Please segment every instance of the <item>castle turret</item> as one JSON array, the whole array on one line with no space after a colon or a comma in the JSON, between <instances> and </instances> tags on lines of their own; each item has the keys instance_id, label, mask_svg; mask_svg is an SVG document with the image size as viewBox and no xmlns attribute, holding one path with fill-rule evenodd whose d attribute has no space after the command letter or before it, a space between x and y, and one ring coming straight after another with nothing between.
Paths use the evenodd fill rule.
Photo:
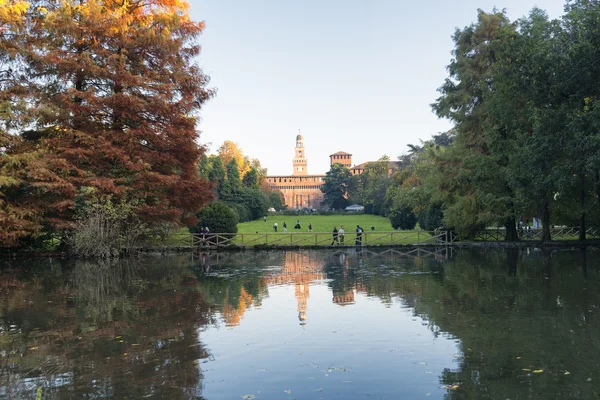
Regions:
<instances>
[{"instance_id":1,"label":"castle turret","mask_svg":"<svg viewBox=\"0 0 600 400\"><path fill-rule=\"evenodd\" d=\"M303 140L303 136L300 134L298 134L296 140L295 156L293 160L293 176L307 176L307 158L306 160L304 145Z\"/></svg>"},{"instance_id":2,"label":"castle turret","mask_svg":"<svg viewBox=\"0 0 600 400\"><path fill-rule=\"evenodd\" d=\"M332 166L337 163L341 164L345 167L350 168L352 165L352 154L341 151L330 155L330 166Z\"/></svg>"}]
</instances>

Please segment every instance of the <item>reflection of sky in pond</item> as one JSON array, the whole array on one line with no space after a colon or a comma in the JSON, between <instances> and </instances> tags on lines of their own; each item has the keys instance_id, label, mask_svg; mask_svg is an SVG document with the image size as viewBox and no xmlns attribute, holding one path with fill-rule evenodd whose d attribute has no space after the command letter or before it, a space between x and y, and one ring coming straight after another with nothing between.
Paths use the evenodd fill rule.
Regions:
<instances>
[{"instance_id":1,"label":"reflection of sky in pond","mask_svg":"<svg viewBox=\"0 0 600 400\"><path fill-rule=\"evenodd\" d=\"M265 399L394 399L445 398L449 400L470 399L595 399L600 378L600 251L582 248L574 250L490 249L339 251L284 251L172 255L137 259L103 261L67 260L0 260L0 400L11 398L91 398L238 399L246 398Z\"/></svg>"},{"instance_id":2,"label":"reflection of sky in pond","mask_svg":"<svg viewBox=\"0 0 600 400\"><path fill-rule=\"evenodd\" d=\"M205 376L203 394L208 399L231 399L253 394L258 399L313 398L317 399L388 398L441 398L447 392L440 385L440 375L444 368L454 368L458 350L455 341L443 335L435 337L427 322L418 317L398 298L393 299L391 304L382 304L379 299L356 292L353 305L343 306L333 303L331 290L322 282L310 285L305 324L299 324L296 290L292 285L269 287L269 294L260 307L247 310L238 326L210 328L200 333L201 341L208 347L214 358L200 365Z\"/></svg>"}]
</instances>

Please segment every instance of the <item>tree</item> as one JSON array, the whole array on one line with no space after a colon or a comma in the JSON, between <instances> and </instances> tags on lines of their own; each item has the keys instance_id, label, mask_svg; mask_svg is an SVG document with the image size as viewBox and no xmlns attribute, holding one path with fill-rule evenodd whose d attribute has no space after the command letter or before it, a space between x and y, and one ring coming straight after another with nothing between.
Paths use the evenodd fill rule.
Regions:
<instances>
[{"instance_id":1,"label":"tree","mask_svg":"<svg viewBox=\"0 0 600 400\"><path fill-rule=\"evenodd\" d=\"M242 150L237 143L231 142L233 141L226 140L217 151L218 154L222 161L224 165L228 165L233 159L237 164L238 168L240 177L242 177L249 171L251 167L251 163L248 157L243 154Z\"/></svg>"},{"instance_id":2,"label":"tree","mask_svg":"<svg viewBox=\"0 0 600 400\"><path fill-rule=\"evenodd\" d=\"M240 202L241 198L242 190L242 184L237 164L234 158L226 165L227 176L223 186L222 194L221 192L219 197L226 201L235 202Z\"/></svg>"},{"instance_id":3,"label":"tree","mask_svg":"<svg viewBox=\"0 0 600 400\"><path fill-rule=\"evenodd\" d=\"M210 166L208 170L208 178L210 182L214 185L216 192L218 198L221 198L223 194L225 178L226 178L225 171L221 158L214 155L208 157Z\"/></svg>"},{"instance_id":4,"label":"tree","mask_svg":"<svg viewBox=\"0 0 600 400\"><path fill-rule=\"evenodd\" d=\"M385 155L376 161L368 164L364 169L363 173L355 177L352 191L349 196L353 201L364 206L366 213L378 215L387 215L387 211L385 204L386 193L392 181L389 171L390 167L390 158Z\"/></svg>"},{"instance_id":5,"label":"tree","mask_svg":"<svg viewBox=\"0 0 600 400\"><path fill-rule=\"evenodd\" d=\"M205 227L209 228L210 232L217 233L237 233L237 229L238 220L237 213L223 202L216 201L202 208L197 214L198 222L194 230L198 232Z\"/></svg>"},{"instance_id":6,"label":"tree","mask_svg":"<svg viewBox=\"0 0 600 400\"><path fill-rule=\"evenodd\" d=\"M246 187L251 188L257 188L258 186L258 172L255 168L251 168L244 176L242 180L242 184Z\"/></svg>"},{"instance_id":7,"label":"tree","mask_svg":"<svg viewBox=\"0 0 600 400\"><path fill-rule=\"evenodd\" d=\"M266 215L268 211L269 203L267 196L260 190L255 188L244 188L242 195L242 204L249 210L251 219L257 219L261 218Z\"/></svg>"},{"instance_id":8,"label":"tree","mask_svg":"<svg viewBox=\"0 0 600 400\"><path fill-rule=\"evenodd\" d=\"M269 207L271 207L278 211L286 208L284 195L281 191L277 190L272 190L267 193L267 194L269 202Z\"/></svg>"},{"instance_id":9,"label":"tree","mask_svg":"<svg viewBox=\"0 0 600 400\"><path fill-rule=\"evenodd\" d=\"M503 141L497 141L495 148L490 138L490 131L496 127L496 122L490 119L490 98L494 96L494 67L498 59L499 47L515 33L515 25L510 23L504 11L488 13L479 10L477 23L456 31L453 38L455 43L454 57L448 68L450 76L438 90L442 94L431 107L438 116L448 118L455 123L455 141L435 162L435 168L431 177L437 184L436 197L443 205L446 225L453 226L464 236L469 236L477 230L490 224L502 223L506 229L506 240L517 240L516 219L518 208L515 191L510 181L511 171L506 152L513 149ZM440 142L446 142L446 138L440 137Z\"/></svg>"},{"instance_id":10,"label":"tree","mask_svg":"<svg viewBox=\"0 0 600 400\"><path fill-rule=\"evenodd\" d=\"M327 172L321 190L324 194L324 199L322 204L332 209L337 210L345 208L348 204L347 196L352 184L352 175L349 169L337 163L332 165L330 171Z\"/></svg>"},{"instance_id":11,"label":"tree","mask_svg":"<svg viewBox=\"0 0 600 400\"><path fill-rule=\"evenodd\" d=\"M417 217L410 208L406 207L401 207L390 214L390 219L393 229L411 230L415 228L417 221Z\"/></svg>"},{"instance_id":12,"label":"tree","mask_svg":"<svg viewBox=\"0 0 600 400\"><path fill-rule=\"evenodd\" d=\"M166 0L134 1L124 3L70 0L59 2L40 0L25 15L25 27L15 39L24 44L16 51L22 61L13 66L14 74L19 76L26 91L13 94L13 101L24 106L30 119L27 131L19 131L23 144L9 149L14 158L35 148L44 153L44 158L31 164L32 171L27 176L27 190L19 190L13 198L6 200L11 208L31 195L44 196L43 218L53 229L69 229L73 227L74 201L84 188L93 188L97 196L119 199L136 199L136 214L148 222L191 223L200 207L210 199L210 186L197 175L197 162L205 149L197 144L196 115L201 106L213 93L205 88L209 80L195 63L200 48L196 41L205 26L189 19L187 2Z\"/></svg>"}]
</instances>

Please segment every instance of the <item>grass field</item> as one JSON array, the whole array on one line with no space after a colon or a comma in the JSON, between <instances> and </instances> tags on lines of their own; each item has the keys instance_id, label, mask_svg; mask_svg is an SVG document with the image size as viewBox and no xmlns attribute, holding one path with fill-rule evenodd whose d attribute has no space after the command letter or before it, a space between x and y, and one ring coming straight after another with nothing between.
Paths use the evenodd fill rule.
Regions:
<instances>
[{"instance_id":1,"label":"grass field","mask_svg":"<svg viewBox=\"0 0 600 400\"><path fill-rule=\"evenodd\" d=\"M242 223L238 224L238 233L272 233L274 222L279 223L278 232L283 232L283 223L287 222L287 232L308 232L308 226L312 223L312 232L321 232L328 233L332 232L334 226L338 228L343 225L347 234L355 231L357 225L361 225L365 232L370 232L372 226L375 227L375 231L384 232L389 232L394 231L388 218L373 215L363 214L358 215L310 215L288 216L279 215L277 216L267 216L267 221L259 220ZM298 230L294 229L297 219L302 227Z\"/></svg>"}]
</instances>

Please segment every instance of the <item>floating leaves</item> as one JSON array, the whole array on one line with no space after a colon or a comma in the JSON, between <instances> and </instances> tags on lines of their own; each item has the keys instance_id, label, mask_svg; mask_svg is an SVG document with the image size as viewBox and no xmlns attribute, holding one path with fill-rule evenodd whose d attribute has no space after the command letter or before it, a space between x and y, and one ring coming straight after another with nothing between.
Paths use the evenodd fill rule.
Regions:
<instances>
[{"instance_id":1,"label":"floating leaves","mask_svg":"<svg viewBox=\"0 0 600 400\"><path fill-rule=\"evenodd\" d=\"M459 385L458 384L454 384L452 385L443 385L442 387L443 389L452 390L457 390L459 389Z\"/></svg>"},{"instance_id":2,"label":"floating leaves","mask_svg":"<svg viewBox=\"0 0 600 400\"><path fill-rule=\"evenodd\" d=\"M255 395L249 394L245 394L247 395L243 395L242 398L246 400L252 400L256 398Z\"/></svg>"}]
</instances>

